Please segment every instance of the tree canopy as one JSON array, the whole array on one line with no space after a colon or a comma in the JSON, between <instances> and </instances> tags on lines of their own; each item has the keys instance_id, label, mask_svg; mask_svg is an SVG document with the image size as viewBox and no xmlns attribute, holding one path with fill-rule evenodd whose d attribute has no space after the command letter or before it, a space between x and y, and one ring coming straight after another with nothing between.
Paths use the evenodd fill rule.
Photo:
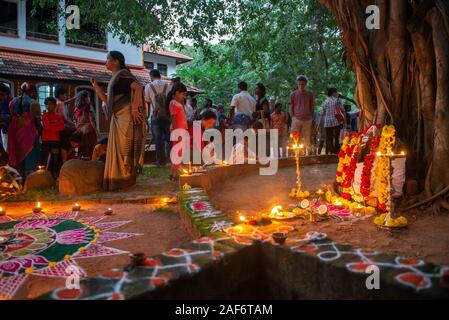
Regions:
<instances>
[{"instance_id":1,"label":"tree canopy","mask_svg":"<svg viewBox=\"0 0 449 320\"><path fill-rule=\"evenodd\" d=\"M343 94L352 96L355 88L355 80L352 72L346 65L343 46L340 39L341 35L333 17L314 0L305 1L277 0L254 0L251 7L247 7L239 14L248 18L241 20L240 27L230 39L203 49L199 46L196 50L191 47L180 49L183 53L194 56L194 61L179 68L178 75L186 81L205 90L215 102L229 103L239 80L247 81L252 87L258 82L262 82L267 88L267 93L274 96L285 103L290 93L296 86L295 80L297 75L304 74L309 77L310 87L315 93L320 102L325 99L326 89L331 86L339 88Z\"/></svg>"}]
</instances>

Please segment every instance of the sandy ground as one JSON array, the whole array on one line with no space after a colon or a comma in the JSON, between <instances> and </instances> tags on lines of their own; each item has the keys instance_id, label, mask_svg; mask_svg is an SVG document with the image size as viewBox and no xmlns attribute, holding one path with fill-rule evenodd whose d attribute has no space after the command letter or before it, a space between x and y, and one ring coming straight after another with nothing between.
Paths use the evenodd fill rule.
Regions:
<instances>
[{"instance_id":1,"label":"sandy ground","mask_svg":"<svg viewBox=\"0 0 449 320\"><path fill-rule=\"evenodd\" d=\"M449 215L435 216L427 215L417 212L411 215L406 215L410 223L408 228L394 234L378 229L373 222L373 216L350 221L340 222L333 220L312 224L305 222L301 227L305 232L315 230L327 233L330 238L341 243L347 243L357 247L372 248L382 252L399 255L418 257L437 264L449 264ZM275 176L261 176L252 174L228 180L209 192L209 196L215 207L231 215L236 215L237 211L248 214L267 212L276 204L280 204L287 208L289 204L295 203L288 197L291 188L295 186L295 168L287 168L279 170ZM335 175L336 165L316 165L302 168L302 180L304 188L314 191L321 187L332 182Z\"/></svg>"},{"instance_id":2,"label":"sandy ground","mask_svg":"<svg viewBox=\"0 0 449 320\"><path fill-rule=\"evenodd\" d=\"M83 211L78 215L88 217L101 215L110 206L113 210L113 215L107 217L100 222L132 220L131 222L120 227L108 230L112 232L122 232L139 233L143 235L130 238L103 243L107 246L131 252L131 253L142 252L148 256L155 255L172 248L181 246L188 243L192 240L181 225L176 204L170 210L158 211L154 211L155 207L148 205L127 204L113 205L99 205L83 206ZM15 299L21 299L32 298L44 293L54 288L64 286L65 282L65 278L54 278L34 276L30 276L17 293ZM88 276L94 276L103 272L111 268L119 268L121 269L129 263L128 253L114 256L81 259L77 260L78 264L87 272ZM71 210L66 206L54 206L50 207L43 205L46 212L57 212ZM15 215L21 212L29 212L31 208L15 208L8 212Z\"/></svg>"}]
</instances>

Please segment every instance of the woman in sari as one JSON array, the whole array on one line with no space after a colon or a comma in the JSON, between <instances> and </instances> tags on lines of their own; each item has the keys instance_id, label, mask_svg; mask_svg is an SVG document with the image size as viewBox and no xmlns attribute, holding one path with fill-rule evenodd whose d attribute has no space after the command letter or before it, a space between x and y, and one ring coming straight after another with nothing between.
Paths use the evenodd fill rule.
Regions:
<instances>
[{"instance_id":1,"label":"woman in sari","mask_svg":"<svg viewBox=\"0 0 449 320\"><path fill-rule=\"evenodd\" d=\"M81 157L90 159L96 144L97 140L99 140L99 135L95 123L91 106L90 96L88 91L82 90L78 95L75 105L75 109L74 114L76 130L82 134L83 140L81 146L80 153Z\"/></svg>"},{"instance_id":2,"label":"woman in sari","mask_svg":"<svg viewBox=\"0 0 449 320\"><path fill-rule=\"evenodd\" d=\"M10 104L11 115L11 120L9 128L8 151L11 166L17 168L21 176L25 178L30 173L36 170L38 165L40 154L40 144L39 133L42 129L41 120L41 109L39 103L36 101L37 97L37 89L35 85L25 82L21 87L21 95L13 99Z\"/></svg>"},{"instance_id":3,"label":"woman in sari","mask_svg":"<svg viewBox=\"0 0 449 320\"><path fill-rule=\"evenodd\" d=\"M143 167L144 148L146 133L146 125L144 119L146 119L146 112L143 106L143 89L135 77L126 66L123 54L117 51L112 51L108 53L106 64L106 68L114 73L108 85L107 93L106 95L94 78L91 82L101 100L107 103L109 108L108 113L111 120L108 141L103 186L105 190L114 190L127 188L135 185L137 176Z\"/></svg>"}]
</instances>

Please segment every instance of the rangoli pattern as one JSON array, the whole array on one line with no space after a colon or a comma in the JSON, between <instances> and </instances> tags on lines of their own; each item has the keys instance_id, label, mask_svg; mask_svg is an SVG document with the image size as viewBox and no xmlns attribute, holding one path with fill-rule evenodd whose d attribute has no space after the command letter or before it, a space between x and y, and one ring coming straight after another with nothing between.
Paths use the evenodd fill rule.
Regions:
<instances>
[{"instance_id":1,"label":"rangoli pattern","mask_svg":"<svg viewBox=\"0 0 449 320\"><path fill-rule=\"evenodd\" d=\"M65 277L71 275L71 270L76 269L81 277L87 276L84 270L76 263L77 259L127 253L121 250L101 245L106 242L133 237L139 234L134 233L112 232L108 230L124 225L131 221L122 221L100 222L106 217L85 217L79 218L78 212L71 211L48 215L41 213L33 213L22 216L18 219L13 219L8 216L3 216L0 222L0 298L12 298L17 290L29 275L52 277Z\"/></svg>"}]
</instances>

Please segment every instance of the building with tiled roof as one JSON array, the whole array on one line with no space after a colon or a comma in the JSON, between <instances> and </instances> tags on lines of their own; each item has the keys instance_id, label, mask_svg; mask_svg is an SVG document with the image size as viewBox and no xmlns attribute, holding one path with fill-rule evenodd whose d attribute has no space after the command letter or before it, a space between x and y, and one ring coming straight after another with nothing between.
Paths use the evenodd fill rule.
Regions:
<instances>
[{"instance_id":1,"label":"building with tiled roof","mask_svg":"<svg viewBox=\"0 0 449 320\"><path fill-rule=\"evenodd\" d=\"M37 85L40 105L45 109L43 102L46 97L54 95L55 84L62 84L67 88L69 98L81 90L89 90L95 108L97 125L100 131L106 133L110 127L100 107L101 103L90 83L91 78L95 78L105 89L112 75L105 67L106 56L108 51L117 50L125 55L127 65L143 86L150 81L149 72L150 67L159 69L163 75L167 77L176 72L176 65L192 60L191 58L175 52L161 49L155 53L147 51L147 46L141 47L134 46L129 43L124 43L110 33L100 31L91 25L82 26L77 30L71 30L79 33L75 40L71 37L66 36L66 27L64 19L58 19L56 4L42 9L32 7L32 0L19 1L11 0L0 0L0 6L2 10L0 24L0 81L10 87L13 94L18 94L21 83L28 81ZM189 86L189 91L194 94L202 91ZM74 108L73 102L67 106L70 115Z\"/></svg>"}]
</instances>

